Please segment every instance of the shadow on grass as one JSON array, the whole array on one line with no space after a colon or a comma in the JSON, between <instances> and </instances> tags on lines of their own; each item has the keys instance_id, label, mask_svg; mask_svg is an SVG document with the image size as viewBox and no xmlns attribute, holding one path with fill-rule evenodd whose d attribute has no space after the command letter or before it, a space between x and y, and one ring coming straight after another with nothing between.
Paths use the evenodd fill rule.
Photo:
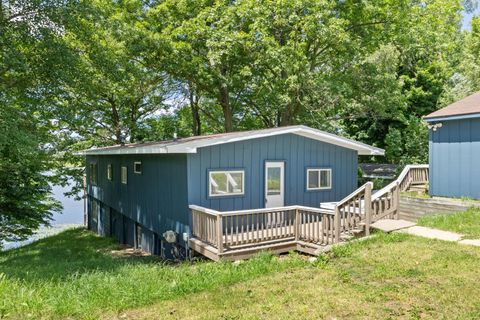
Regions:
<instances>
[{"instance_id":1,"label":"shadow on grass","mask_svg":"<svg viewBox=\"0 0 480 320\"><path fill-rule=\"evenodd\" d=\"M15 249L0 253L0 273L4 273L8 277L29 281L36 280L53 280L60 281L72 274L80 274L96 270L111 272L127 264L141 264L164 263L159 257L149 256L119 256L111 254L112 251L122 249L113 239L100 237L82 228L78 228L65 231L57 235L45 238L21 248Z\"/></svg>"}]
</instances>

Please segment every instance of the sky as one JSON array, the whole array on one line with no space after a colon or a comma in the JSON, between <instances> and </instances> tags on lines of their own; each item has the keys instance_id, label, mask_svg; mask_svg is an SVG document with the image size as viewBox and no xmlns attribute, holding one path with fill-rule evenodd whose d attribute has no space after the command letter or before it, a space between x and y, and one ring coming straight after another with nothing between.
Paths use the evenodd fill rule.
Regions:
<instances>
[{"instance_id":1,"label":"sky","mask_svg":"<svg viewBox=\"0 0 480 320\"><path fill-rule=\"evenodd\" d=\"M469 30L470 28L470 24L472 16L476 15L480 15L480 8L478 8L472 13L465 13L463 19L462 28L465 30Z\"/></svg>"}]
</instances>

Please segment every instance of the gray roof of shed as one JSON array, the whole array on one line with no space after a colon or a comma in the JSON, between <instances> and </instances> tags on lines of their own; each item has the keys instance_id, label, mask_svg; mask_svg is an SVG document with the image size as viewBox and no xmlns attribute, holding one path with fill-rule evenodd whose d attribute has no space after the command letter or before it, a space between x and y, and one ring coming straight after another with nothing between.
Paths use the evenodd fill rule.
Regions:
<instances>
[{"instance_id":1,"label":"gray roof of shed","mask_svg":"<svg viewBox=\"0 0 480 320\"><path fill-rule=\"evenodd\" d=\"M148 142L89 149L84 151L84 155L102 155L125 154L154 154L177 153L196 153L198 148L215 145L258 138L290 133L355 150L361 155L383 155L385 150L320 130L301 125L294 126L280 127L267 129L216 134L190 137L181 139L152 142Z\"/></svg>"},{"instance_id":2,"label":"gray roof of shed","mask_svg":"<svg viewBox=\"0 0 480 320\"><path fill-rule=\"evenodd\" d=\"M463 99L453 103L426 116L424 118L428 120L434 120L434 118L450 117L455 116L477 114L475 113L480 113L480 91L479 91Z\"/></svg>"}]
</instances>

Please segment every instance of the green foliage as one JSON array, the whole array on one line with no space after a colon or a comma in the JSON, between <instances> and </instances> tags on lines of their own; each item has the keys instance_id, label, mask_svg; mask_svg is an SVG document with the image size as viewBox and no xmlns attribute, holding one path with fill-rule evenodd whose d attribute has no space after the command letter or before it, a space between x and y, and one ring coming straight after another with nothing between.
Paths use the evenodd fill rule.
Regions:
<instances>
[{"instance_id":1,"label":"green foliage","mask_svg":"<svg viewBox=\"0 0 480 320\"><path fill-rule=\"evenodd\" d=\"M385 138L385 150L387 161L403 165L412 164L422 164L428 162L428 129L425 123L420 119L414 116L410 116L402 127L391 126L388 133Z\"/></svg>"},{"instance_id":2,"label":"green foliage","mask_svg":"<svg viewBox=\"0 0 480 320\"><path fill-rule=\"evenodd\" d=\"M29 114L5 105L0 111L0 245L4 240L11 241L25 239L42 224L47 225L53 212L60 210L60 205L51 196L50 180L46 174L52 165L50 161L48 152L40 147L42 142L42 132L37 129L35 120Z\"/></svg>"},{"instance_id":3,"label":"green foliage","mask_svg":"<svg viewBox=\"0 0 480 320\"><path fill-rule=\"evenodd\" d=\"M42 224L48 224L52 213L60 209L59 203L52 199L49 183L55 180L47 173L55 167L50 142L54 139L51 133L49 119L42 117L41 111L47 108L55 87L57 74L55 67L63 48L58 41L56 20L59 1L1 1L0 6L0 247L4 240L21 240L27 237Z\"/></svg>"}]
</instances>

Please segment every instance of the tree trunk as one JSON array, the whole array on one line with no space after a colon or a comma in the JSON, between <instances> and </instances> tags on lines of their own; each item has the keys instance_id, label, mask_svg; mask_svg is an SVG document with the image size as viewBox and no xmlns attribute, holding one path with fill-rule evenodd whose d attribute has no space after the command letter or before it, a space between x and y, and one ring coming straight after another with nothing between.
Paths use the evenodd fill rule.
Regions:
<instances>
[{"instance_id":1,"label":"tree trunk","mask_svg":"<svg viewBox=\"0 0 480 320\"><path fill-rule=\"evenodd\" d=\"M192 116L192 129L193 135L197 136L201 135L201 122L198 103L198 95L195 94L191 84L190 81L188 85L189 89L189 95L190 105Z\"/></svg>"},{"instance_id":2,"label":"tree trunk","mask_svg":"<svg viewBox=\"0 0 480 320\"><path fill-rule=\"evenodd\" d=\"M224 124L225 132L232 132L233 130L233 112L230 103L229 98L228 89L226 86L220 85L220 105L221 105L224 117Z\"/></svg>"},{"instance_id":3,"label":"tree trunk","mask_svg":"<svg viewBox=\"0 0 480 320\"><path fill-rule=\"evenodd\" d=\"M118 144L123 144L124 142L122 136L120 121L119 114L116 105L116 103L113 97L112 97L108 99L112 109L112 124L115 134L115 142Z\"/></svg>"},{"instance_id":4,"label":"tree trunk","mask_svg":"<svg viewBox=\"0 0 480 320\"><path fill-rule=\"evenodd\" d=\"M227 84L222 80L218 83L219 89L219 101L222 108L223 113L224 117L224 126L225 132L233 132L233 112L229 97L229 90ZM223 79L227 78L227 69L223 62L222 62L220 70Z\"/></svg>"}]
</instances>

